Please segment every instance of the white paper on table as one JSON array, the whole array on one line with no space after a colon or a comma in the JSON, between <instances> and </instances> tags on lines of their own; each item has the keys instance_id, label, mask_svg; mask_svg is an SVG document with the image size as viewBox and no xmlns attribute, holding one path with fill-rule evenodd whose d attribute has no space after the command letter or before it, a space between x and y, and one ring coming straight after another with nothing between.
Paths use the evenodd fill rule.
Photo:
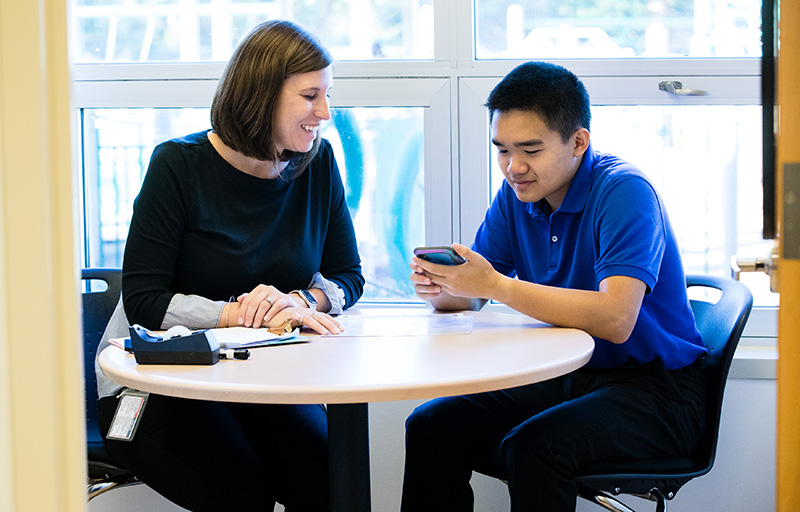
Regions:
<instances>
[{"instance_id":1,"label":"white paper on table","mask_svg":"<svg viewBox=\"0 0 800 512\"><path fill-rule=\"evenodd\" d=\"M275 345L285 343L293 343L310 341L309 337L299 335L299 328L289 333L279 335L272 333L265 328L250 328L238 326L238 327L217 328L209 329L213 333L221 348L255 348L261 346Z\"/></svg>"},{"instance_id":2,"label":"white paper on table","mask_svg":"<svg viewBox=\"0 0 800 512\"><path fill-rule=\"evenodd\" d=\"M434 334L471 334L473 323L473 317L459 313L454 314L417 314L384 316L378 315L345 315L335 318L344 327L343 336L410 336Z\"/></svg>"}]
</instances>

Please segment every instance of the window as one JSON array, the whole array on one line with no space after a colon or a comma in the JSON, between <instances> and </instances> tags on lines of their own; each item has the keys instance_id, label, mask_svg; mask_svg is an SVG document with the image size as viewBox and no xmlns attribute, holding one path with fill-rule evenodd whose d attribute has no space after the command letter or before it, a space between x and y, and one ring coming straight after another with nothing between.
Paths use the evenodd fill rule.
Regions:
<instances>
[{"instance_id":1,"label":"window","mask_svg":"<svg viewBox=\"0 0 800 512\"><path fill-rule=\"evenodd\" d=\"M432 59L433 0L382 0L378 1L324 0L283 0L269 1L233 0L73 0L72 12L74 31L73 59L77 62L89 62L226 61L239 40L255 25L267 19L282 18L295 20L312 30L332 52L337 60L406 59Z\"/></svg>"},{"instance_id":2,"label":"window","mask_svg":"<svg viewBox=\"0 0 800 512\"><path fill-rule=\"evenodd\" d=\"M354 223L365 281L364 300L379 301L410 300L415 296L410 280L409 256L415 247L424 244L424 206L423 113L420 108L375 107L369 108L343 108L334 110L333 121L323 133L324 137L331 141L343 176L348 203Z\"/></svg>"},{"instance_id":3,"label":"window","mask_svg":"<svg viewBox=\"0 0 800 512\"><path fill-rule=\"evenodd\" d=\"M762 256L768 251L760 235L760 175L759 2L755 0L619 0L601 3L571 0L514 3L508 0L475 0L468 9L466 0L396 0L247 2L243 0L163 0L159 2L108 0L73 0L75 101L84 122L86 265L97 265L121 251L131 199L152 146L164 139L208 128L207 108L225 61L239 38L261 19L290 17L313 29L337 57L332 103L336 114L324 133L334 146L347 191L368 282L364 301L416 301L407 281L411 249L418 244L470 243L498 184L484 103L489 90L506 72L525 59L550 59L571 69L587 84L593 103L592 137L596 148L624 156L651 176L667 204L689 271L728 274L730 256ZM763 279L751 276L757 304L776 304ZM684 90L703 91L703 95L672 94L660 82L680 82ZM109 165L124 177L114 188L102 182ZM110 227L99 228L101 216ZM106 206L106 194L115 198Z\"/></svg>"},{"instance_id":4,"label":"window","mask_svg":"<svg viewBox=\"0 0 800 512\"><path fill-rule=\"evenodd\" d=\"M676 57L761 57L760 3L749 0L620 0L613 2L588 2L584 0L544 1L523 3L509 0L476 0L477 59L506 58L598 58L602 59L632 57L653 58Z\"/></svg>"},{"instance_id":5,"label":"window","mask_svg":"<svg viewBox=\"0 0 800 512\"><path fill-rule=\"evenodd\" d=\"M160 109L146 108L90 109L82 110L82 152L84 159L84 170L83 181L85 198L84 217L84 250L91 265L101 267L121 267L125 241L127 236L134 200L139 191L154 147L164 140L198 131L208 124L208 109Z\"/></svg>"}]
</instances>

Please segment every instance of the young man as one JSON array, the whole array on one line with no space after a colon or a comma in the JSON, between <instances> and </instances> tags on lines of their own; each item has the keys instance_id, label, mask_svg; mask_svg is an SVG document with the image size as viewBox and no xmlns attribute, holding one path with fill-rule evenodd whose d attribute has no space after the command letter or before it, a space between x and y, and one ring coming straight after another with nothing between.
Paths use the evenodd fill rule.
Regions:
<instances>
[{"instance_id":1,"label":"young man","mask_svg":"<svg viewBox=\"0 0 800 512\"><path fill-rule=\"evenodd\" d=\"M703 430L705 397L701 376L694 363L706 353L688 302L678 246L660 197L646 177L632 165L616 157L594 151L590 142L590 101L584 86L573 73L557 65L530 61L514 69L491 91L488 101L492 140L506 180L490 207L470 249L457 243L452 246L468 263L454 266L437 265L414 257L412 278L417 294L439 310L478 309L489 300L497 300L522 313L551 324L582 329L594 337L596 347L588 365L561 378L512 389L435 400L418 407L408 419L402 508L403 512L466 511L474 507L469 479L473 470L508 481L512 511L575 511L577 490L572 476L587 464L598 461L690 454Z\"/></svg>"}]
</instances>

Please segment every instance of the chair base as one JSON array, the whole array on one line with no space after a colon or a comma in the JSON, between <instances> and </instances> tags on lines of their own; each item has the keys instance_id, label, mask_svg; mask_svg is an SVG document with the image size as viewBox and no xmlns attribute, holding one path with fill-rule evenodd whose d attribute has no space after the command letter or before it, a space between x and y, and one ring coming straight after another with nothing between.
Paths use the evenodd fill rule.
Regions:
<instances>
[{"instance_id":1,"label":"chair base","mask_svg":"<svg viewBox=\"0 0 800 512\"><path fill-rule=\"evenodd\" d=\"M604 508L612 512L635 512L635 511L609 494L603 491L596 491L583 486L579 486L579 496ZM631 494L631 496L656 502L656 512L667 512L667 500L663 494L657 489L652 489L648 494Z\"/></svg>"},{"instance_id":2,"label":"chair base","mask_svg":"<svg viewBox=\"0 0 800 512\"><path fill-rule=\"evenodd\" d=\"M87 502L88 502L100 495L119 487L141 484L141 482L135 477L132 476L127 478L116 480L107 480L103 479L97 480L89 480L87 487Z\"/></svg>"}]
</instances>

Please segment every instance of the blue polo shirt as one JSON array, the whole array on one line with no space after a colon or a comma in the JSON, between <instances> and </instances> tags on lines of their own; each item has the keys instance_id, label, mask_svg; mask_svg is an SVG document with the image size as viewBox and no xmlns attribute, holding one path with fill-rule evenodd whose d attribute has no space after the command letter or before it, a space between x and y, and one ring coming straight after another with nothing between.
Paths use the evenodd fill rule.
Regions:
<instances>
[{"instance_id":1,"label":"blue polo shirt","mask_svg":"<svg viewBox=\"0 0 800 512\"><path fill-rule=\"evenodd\" d=\"M647 289L639 315L631 336L625 343L617 344L595 337L595 349L588 366L598 368L634 366L660 360L667 369L681 368L694 362L705 350L688 302L683 268L678 245L661 198L645 175L632 165L612 155L595 152L590 145L560 207L553 212L544 199L533 204L519 201L508 183L504 182L477 232L473 249L488 259L498 272L522 280L545 285L574 289L597 291L602 280L611 276L629 276L645 282Z\"/></svg>"}]
</instances>

